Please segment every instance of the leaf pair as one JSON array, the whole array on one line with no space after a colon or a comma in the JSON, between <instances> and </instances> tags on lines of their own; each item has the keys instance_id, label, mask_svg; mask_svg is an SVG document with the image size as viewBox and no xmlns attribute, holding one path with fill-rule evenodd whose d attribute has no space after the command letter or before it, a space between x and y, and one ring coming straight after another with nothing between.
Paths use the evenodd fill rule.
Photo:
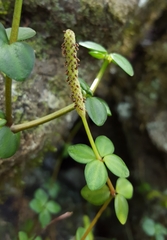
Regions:
<instances>
[{"instance_id":1,"label":"leaf pair","mask_svg":"<svg viewBox=\"0 0 167 240\"><path fill-rule=\"evenodd\" d=\"M129 61L124 57L119 54L115 53L108 54L107 50L102 46L99 44L89 41L84 41L86 42L81 42L78 44L92 51L89 51L89 54L95 58L100 59L106 59L111 62L111 61L115 63L127 73L128 75L133 76L134 74L133 68L132 67Z\"/></svg>"}]
</instances>

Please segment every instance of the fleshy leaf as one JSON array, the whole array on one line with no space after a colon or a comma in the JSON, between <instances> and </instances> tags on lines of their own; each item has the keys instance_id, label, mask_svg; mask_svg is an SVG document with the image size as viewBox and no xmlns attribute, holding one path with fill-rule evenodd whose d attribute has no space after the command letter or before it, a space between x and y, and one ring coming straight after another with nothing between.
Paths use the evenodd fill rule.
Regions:
<instances>
[{"instance_id":1,"label":"fleshy leaf","mask_svg":"<svg viewBox=\"0 0 167 240\"><path fill-rule=\"evenodd\" d=\"M109 198L110 194L109 188L105 185L101 188L97 190L92 191L88 188L87 184L86 186L82 188L81 193L82 197L88 201L89 202L93 204L99 206L97 205L101 205Z\"/></svg>"},{"instance_id":2,"label":"fleshy leaf","mask_svg":"<svg viewBox=\"0 0 167 240\"><path fill-rule=\"evenodd\" d=\"M111 53L110 55L116 64L124 70L128 75L133 76L134 74L134 72L132 66L128 60L126 58L119 54L115 53Z\"/></svg>"},{"instance_id":3,"label":"fleshy leaf","mask_svg":"<svg viewBox=\"0 0 167 240\"><path fill-rule=\"evenodd\" d=\"M118 193L115 197L114 202L114 206L116 215L121 224L125 224L127 220L129 209L128 203L126 199L124 198L125 197L119 194Z\"/></svg>"},{"instance_id":4,"label":"fleshy leaf","mask_svg":"<svg viewBox=\"0 0 167 240\"><path fill-rule=\"evenodd\" d=\"M22 231L19 231L18 236L19 236L19 240L29 240L28 237L26 233Z\"/></svg>"},{"instance_id":5,"label":"fleshy leaf","mask_svg":"<svg viewBox=\"0 0 167 240\"><path fill-rule=\"evenodd\" d=\"M93 96L92 90L91 92L89 85L81 78L78 78L78 79L80 83L80 85L83 91L84 90L89 96Z\"/></svg>"},{"instance_id":6,"label":"fleshy leaf","mask_svg":"<svg viewBox=\"0 0 167 240\"><path fill-rule=\"evenodd\" d=\"M32 199L29 204L30 207L34 212L39 213L44 209L43 205L40 200L35 198L36 199Z\"/></svg>"},{"instance_id":7,"label":"fleshy leaf","mask_svg":"<svg viewBox=\"0 0 167 240\"><path fill-rule=\"evenodd\" d=\"M101 98L97 98L104 104L105 108L106 106L107 116L112 116L112 114L108 104L102 99Z\"/></svg>"},{"instance_id":8,"label":"fleshy leaf","mask_svg":"<svg viewBox=\"0 0 167 240\"><path fill-rule=\"evenodd\" d=\"M89 51L89 54L93 57L99 59L104 59L106 55L107 54L97 51Z\"/></svg>"},{"instance_id":9,"label":"fleshy leaf","mask_svg":"<svg viewBox=\"0 0 167 240\"><path fill-rule=\"evenodd\" d=\"M18 133L14 134L8 127L4 126L0 128L0 158L8 158L14 155L18 149L19 148L20 140L20 133ZM9 147L10 145L10 149Z\"/></svg>"},{"instance_id":10,"label":"fleshy leaf","mask_svg":"<svg viewBox=\"0 0 167 240\"><path fill-rule=\"evenodd\" d=\"M44 209L39 215L39 220L42 226L42 228L46 227L46 225L50 223L51 219L51 217L50 212L46 209Z\"/></svg>"},{"instance_id":11,"label":"fleshy leaf","mask_svg":"<svg viewBox=\"0 0 167 240\"><path fill-rule=\"evenodd\" d=\"M124 178L119 178L116 183L116 192L122 195L126 198L128 199L132 198L133 192L133 187L129 180L128 180Z\"/></svg>"},{"instance_id":12,"label":"fleshy leaf","mask_svg":"<svg viewBox=\"0 0 167 240\"><path fill-rule=\"evenodd\" d=\"M107 111L105 106L102 101L101 102L98 98L94 97L88 97L85 104L87 112L92 121L98 126L102 126L105 122L107 118Z\"/></svg>"},{"instance_id":13,"label":"fleshy leaf","mask_svg":"<svg viewBox=\"0 0 167 240\"><path fill-rule=\"evenodd\" d=\"M114 174L119 177L126 178L129 176L129 171L123 160L118 156L114 154L110 155L108 155L104 157L103 161L104 161L108 169Z\"/></svg>"},{"instance_id":14,"label":"fleshy leaf","mask_svg":"<svg viewBox=\"0 0 167 240\"><path fill-rule=\"evenodd\" d=\"M51 201L48 201L46 205L46 209L48 209L48 211L54 214L60 212L61 208L59 204L54 201L50 200Z\"/></svg>"},{"instance_id":15,"label":"fleshy leaf","mask_svg":"<svg viewBox=\"0 0 167 240\"><path fill-rule=\"evenodd\" d=\"M32 70L34 65L35 59L34 51L31 46L30 47L27 43L21 42L17 42L10 44L9 43L7 35L5 29L1 23L0 24L0 71L7 75L9 77L17 81L24 81L30 74Z\"/></svg>"},{"instance_id":16,"label":"fleshy leaf","mask_svg":"<svg viewBox=\"0 0 167 240\"><path fill-rule=\"evenodd\" d=\"M91 191L96 190L102 188L105 184L107 180L108 174L105 166L104 163L98 160L94 160L87 164L85 168L85 178L88 186Z\"/></svg>"},{"instance_id":17,"label":"fleshy leaf","mask_svg":"<svg viewBox=\"0 0 167 240\"><path fill-rule=\"evenodd\" d=\"M7 122L6 119L1 119L0 117L0 127L4 126L6 123Z\"/></svg>"},{"instance_id":18,"label":"fleshy leaf","mask_svg":"<svg viewBox=\"0 0 167 240\"><path fill-rule=\"evenodd\" d=\"M35 36L36 32L32 29L27 27L19 27L18 36L17 41L20 41L25 40L31 38L34 36ZM8 28L7 27L6 32L8 39L10 39L11 29L12 28Z\"/></svg>"},{"instance_id":19,"label":"fleshy leaf","mask_svg":"<svg viewBox=\"0 0 167 240\"><path fill-rule=\"evenodd\" d=\"M71 158L72 158L76 161L84 164L96 159L95 155L92 149L88 146L84 144L77 144L75 145L69 146L68 148L68 152Z\"/></svg>"},{"instance_id":20,"label":"fleshy leaf","mask_svg":"<svg viewBox=\"0 0 167 240\"><path fill-rule=\"evenodd\" d=\"M35 193L35 198L40 200L41 204L43 204L43 205L47 202L48 198L48 196L44 190L40 188L36 190Z\"/></svg>"},{"instance_id":21,"label":"fleshy leaf","mask_svg":"<svg viewBox=\"0 0 167 240\"><path fill-rule=\"evenodd\" d=\"M101 45L91 41L87 41L83 42L79 42L79 45L89 49L91 50L95 50L95 51L107 53L107 50L102 46Z\"/></svg>"},{"instance_id":22,"label":"fleshy leaf","mask_svg":"<svg viewBox=\"0 0 167 240\"><path fill-rule=\"evenodd\" d=\"M96 146L101 157L103 157L107 155L112 154L114 151L114 146L110 139L105 136L100 136L96 138L95 143Z\"/></svg>"}]
</instances>

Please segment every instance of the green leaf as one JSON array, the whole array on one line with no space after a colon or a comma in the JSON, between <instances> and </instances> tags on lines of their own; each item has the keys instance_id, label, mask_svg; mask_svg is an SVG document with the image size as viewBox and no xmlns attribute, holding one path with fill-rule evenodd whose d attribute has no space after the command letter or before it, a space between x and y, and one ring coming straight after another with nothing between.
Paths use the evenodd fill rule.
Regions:
<instances>
[{"instance_id":1,"label":"green leaf","mask_svg":"<svg viewBox=\"0 0 167 240\"><path fill-rule=\"evenodd\" d=\"M85 228L81 227L80 226L77 230L76 235L76 240L81 240L81 239L84 234L86 230ZM88 234L86 238L84 239L87 240L92 240L91 234Z\"/></svg>"},{"instance_id":2,"label":"green leaf","mask_svg":"<svg viewBox=\"0 0 167 240\"><path fill-rule=\"evenodd\" d=\"M6 119L4 119L0 118L0 127L3 127L6 123L7 122Z\"/></svg>"},{"instance_id":3,"label":"green leaf","mask_svg":"<svg viewBox=\"0 0 167 240\"><path fill-rule=\"evenodd\" d=\"M112 154L114 151L114 146L110 139L105 136L102 135L102 136L97 137L95 141L95 144L99 153L101 157L103 157L107 155Z\"/></svg>"},{"instance_id":4,"label":"green leaf","mask_svg":"<svg viewBox=\"0 0 167 240\"><path fill-rule=\"evenodd\" d=\"M101 45L94 42L88 41L84 41L86 42L79 42L79 45L92 50L96 50L95 51L107 53L107 50L102 46Z\"/></svg>"},{"instance_id":5,"label":"green leaf","mask_svg":"<svg viewBox=\"0 0 167 240\"><path fill-rule=\"evenodd\" d=\"M0 118L5 119L6 117L5 118L5 114L1 109L0 112Z\"/></svg>"},{"instance_id":6,"label":"green leaf","mask_svg":"<svg viewBox=\"0 0 167 240\"><path fill-rule=\"evenodd\" d=\"M26 233L22 231L19 231L18 236L19 236L19 240L29 240L28 237Z\"/></svg>"},{"instance_id":7,"label":"green leaf","mask_svg":"<svg viewBox=\"0 0 167 240\"><path fill-rule=\"evenodd\" d=\"M17 81L24 81L30 74L33 68L35 60L34 49L33 51L32 47L25 43L21 42L17 42L10 44L9 43L7 35L5 29L1 23L0 24L0 71L7 75L9 77Z\"/></svg>"},{"instance_id":8,"label":"green leaf","mask_svg":"<svg viewBox=\"0 0 167 240\"><path fill-rule=\"evenodd\" d=\"M88 201L89 202L93 204L99 206L97 205L101 205L109 198L110 194L109 188L105 185L101 188L97 190L92 191L88 188L87 184L86 186L82 188L81 193L82 197Z\"/></svg>"},{"instance_id":9,"label":"green leaf","mask_svg":"<svg viewBox=\"0 0 167 240\"><path fill-rule=\"evenodd\" d=\"M162 224L158 223L155 223L155 234L157 235L161 235L159 234L163 235L167 235L167 228L165 228Z\"/></svg>"},{"instance_id":10,"label":"green leaf","mask_svg":"<svg viewBox=\"0 0 167 240\"><path fill-rule=\"evenodd\" d=\"M36 199L32 199L29 204L30 207L34 212L39 213L44 209L44 206L41 202L41 200L34 198Z\"/></svg>"},{"instance_id":11,"label":"green leaf","mask_svg":"<svg viewBox=\"0 0 167 240\"><path fill-rule=\"evenodd\" d=\"M27 27L19 27L18 36L17 41L20 41L25 40L31 38L34 36L35 36L36 32L32 29ZM7 27L6 32L8 39L10 39L11 29L12 28L8 28Z\"/></svg>"},{"instance_id":12,"label":"green leaf","mask_svg":"<svg viewBox=\"0 0 167 240\"><path fill-rule=\"evenodd\" d=\"M131 183L127 179L123 178L119 178L116 183L116 192L122 195L126 198L128 199L132 198L133 192L133 187Z\"/></svg>"},{"instance_id":13,"label":"green leaf","mask_svg":"<svg viewBox=\"0 0 167 240\"><path fill-rule=\"evenodd\" d=\"M110 155L105 156L103 160L110 171L114 174L119 177L126 178L129 176L129 171L123 160L121 158L114 154Z\"/></svg>"},{"instance_id":14,"label":"green leaf","mask_svg":"<svg viewBox=\"0 0 167 240\"><path fill-rule=\"evenodd\" d=\"M146 218L143 219L142 223L142 227L145 233L149 236L154 236L155 234L155 222L151 219L146 217Z\"/></svg>"},{"instance_id":15,"label":"green leaf","mask_svg":"<svg viewBox=\"0 0 167 240\"><path fill-rule=\"evenodd\" d=\"M46 205L46 209L51 213L55 214L59 212L60 212L61 208L61 206L57 203L51 200L52 201L48 201Z\"/></svg>"},{"instance_id":16,"label":"green leaf","mask_svg":"<svg viewBox=\"0 0 167 240\"><path fill-rule=\"evenodd\" d=\"M89 51L89 54L93 57L99 59L104 59L106 55L107 54L97 51Z\"/></svg>"},{"instance_id":17,"label":"green leaf","mask_svg":"<svg viewBox=\"0 0 167 240\"><path fill-rule=\"evenodd\" d=\"M4 126L1 128L0 129L0 158L8 158L14 155L18 149L20 144L20 133L18 133L14 134L8 127Z\"/></svg>"},{"instance_id":18,"label":"green leaf","mask_svg":"<svg viewBox=\"0 0 167 240\"><path fill-rule=\"evenodd\" d=\"M125 224L127 220L129 209L127 200L121 195L119 194L117 194L114 200L114 206L116 215L121 224Z\"/></svg>"},{"instance_id":19,"label":"green leaf","mask_svg":"<svg viewBox=\"0 0 167 240\"><path fill-rule=\"evenodd\" d=\"M108 174L105 166L104 163L98 160L93 160L95 161L92 161L86 165L84 173L85 173L85 178L88 186L91 191L96 190L102 188L105 184L107 180Z\"/></svg>"},{"instance_id":20,"label":"green leaf","mask_svg":"<svg viewBox=\"0 0 167 240\"><path fill-rule=\"evenodd\" d=\"M49 211L46 209L44 209L39 215L39 220L41 224L42 228L45 228L47 224L49 224L51 220L51 216Z\"/></svg>"},{"instance_id":21,"label":"green leaf","mask_svg":"<svg viewBox=\"0 0 167 240\"><path fill-rule=\"evenodd\" d=\"M38 236L33 240L42 240L42 238Z\"/></svg>"},{"instance_id":22,"label":"green leaf","mask_svg":"<svg viewBox=\"0 0 167 240\"><path fill-rule=\"evenodd\" d=\"M107 112L107 116L112 116L112 114L110 109L108 105L103 99L99 98L98 98L104 105L106 109Z\"/></svg>"},{"instance_id":23,"label":"green leaf","mask_svg":"<svg viewBox=\"0 0 167 240\"><path fill-rule=\"evenodd\" d=\"M87 112L92 121L98 126L102 126L105 122L107 118L107 113L105 105L97 98L95 97L88 97L85 104Z\"/></svg>"},{"instance_id":24,"label":"green leaf","mask_svg":"<svg viewBox=\"0 0 167 240\"><path fill-rule=\"evenodd\" d=\"M75 145L69 146L68 148L68 152L71 158L72 158L76 161L84 164L96 159L96 157L92 149L88 146L84 144L77 144Z\"/></svg>"},{"instance_id":25,"label":"green leaf","mask_svg":"<svg viewBox=\"0 0 167 240\"><path fill-rule=\"evenodd\" d=\"M40 200L41 204L43 205L47 202L48 198L48 196L44 190L40 188L35 191L35 195L34 195L36 199Z\"/></svg>"},{"instance_id":26,"label":"green leaf","mask_svg":"<svg viewBox=\"0 0 167 240\"><path fill-rule=\"evenodd\" d=\"M82 78L78 78L79 80L80 85L83 90L85 91L88 96L93 96L93 94L89 86Z\"/></svg>"},{"instance_id":27,"label":"green leaf","mask_svg":"<svg viewBox=\"0 0 167 240\"><path fill-rule=\"evenodd\" d=\"M110 55L116 64L124 70L128 75L133 76L134 74L134 72L132 66L128 60L124 57L119 54L115 53L111 53Z\"/></svg>"}]
</instances>

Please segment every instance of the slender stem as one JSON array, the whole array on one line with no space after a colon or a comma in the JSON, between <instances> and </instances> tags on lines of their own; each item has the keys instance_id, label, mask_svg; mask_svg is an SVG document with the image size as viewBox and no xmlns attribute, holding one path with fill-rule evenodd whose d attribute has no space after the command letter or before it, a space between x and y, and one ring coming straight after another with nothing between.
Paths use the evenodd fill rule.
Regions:
<instances>
[{"instance_id":1,"label":"slender stem","mask_svg":"<svg viewBox=\"0 0 167 240\"><path fill-rule=\"evenodd\" d=\"M97 75L97 76L94 80L90 88L93 93L94 93L102 78L106 69L110 62L108 60L104 60L99 72Z\"/></svg>"},{"instance_id":2,"label":"slender stem","mask_svg":"<svg viewBox=\"0 0 167 240\"><path fill-rule=\"evenodd\" d=\"M11 44L17 41L18 32L19 28L21 15L22 5L22 0L16 0L15 3L13 18L12 25L11 33L9 43ZM12 79L7 76L6 75L5 84L5 101L6 115L7 125L10 126L11 126L13 121L12 118L12 93L11 89L12 85Z\"/></svg>"},{"instance_id":3,"label":"slender stem","mask_svg":"<svg viewBox=\"0 0 167 240\"><path fill-rule=\"evenodd\" d=\"M81 240L85 240L85 239L96 223L102 214L104 210L105 210L112 199L112 197L110 197L110 198L106 200L106 201L100 209L92 221L84 234L81 239Z\"/></svg>"},{"instance_id":4,"label":"slender stem","mask_svg":"<svg viewBox=\"0 0 167 240\"><path fill-rule=\"evenodd\" d=\"M112 196L114 197L116 194L116 192L110 179L108 178L107 180L107 184L110 190Z\"/></svg>"},{"instance_id":5,"label":"slender stem","mask_svg":"<svg viewBox=\"0 0 167 240\"><path fill-rule=\"evenodd\" d=\"M74 104L71 104L55 112L45 116L38 119L34 120L21 124L19 124L11 126L11 130L15 133L20 131L34 127L47 122L52 120L65 114L66 113L67 113L73 110L74 108Z\"/></svg>"},{"instance_id":6,"label":"slender stem","mask_svg":"<svg viewBox=\"0 0 167 240\"><path fill-rule=\"evenodd\" d=\"M88 125L86 117L81 117L84 127L90 143L95 155L97 159L101 161L102 160L100 155L99 154L94 141L90 130Z\"/></svg>"}]
</instances>

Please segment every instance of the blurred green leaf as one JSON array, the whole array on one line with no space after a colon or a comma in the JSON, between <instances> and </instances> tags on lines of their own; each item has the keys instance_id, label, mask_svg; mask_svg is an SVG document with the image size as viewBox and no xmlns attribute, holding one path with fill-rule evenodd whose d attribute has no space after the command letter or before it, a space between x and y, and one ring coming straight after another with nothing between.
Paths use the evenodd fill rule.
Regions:
<instances>
[{"instance_id":1,"label":"blurred green leaf","mask_svg":"<svg viewBox=\"0 0 167 240\"><path fill-rule=\"evenodd\" d=\"M18 236L19 236L19 240L29 240L29 239L26 233L22 231L19 231Z\"/></svg>"},{"instance_id":2,"label":"blurred green leaf","mask_svg":"<svg viewBox=\"0 0 167 240\"><path fill-rule=\"evenodd\" d=\"M124 70L128 75L133 76L134 74L134 72L132 66L128 60L124 57L119 54L115 53L111 53L110 55L116 64Z\"/></svg>"},{"instance_id":3,"label":"blurred green leaf","mask_svg":"<svg viewBox=\"0 0 167 240\"><path fill-rule=\"evenodd\" d=\"M119 178L116 183L116 192L122 195L126 198L128 199L132 198L133 192L133 187L131 183L127 179L123 178Z\"/></svg>"},{"instance_id":4,"label":"blurred green leaf","mask_svg":"<svg viewBox=\"0 0 167 240\"><path fill-rule=\"evenodd\" d=\"M91 41L87 41L83 42L79 42L79 45L89 49L91 50L95 50L95 51L107 53L107 50L102 46L101 45Z\"/></svg>"},{"instance_id":5,"label":"blurred green leaf","mask_svg":"<svg viewBox=\"0 0 167 240\"><path fill-rule=\"evenodd\" d=\"M6 119L4 119L0 118L0 127L4 126L6 123L7 122Z\"/></svg>"},{"instance_id":6,"label":"blurred green leaf","mask_svg":"<svg viewBox=\"0 0 167 240\"><path fill-rule=\"evenodd\" d=\"M114 146L110 139L105 136L101 135L103 136L98 136L95 141L95 144L99 153L101 157L103 157L107 155L112 154L114 151Z\"/></svg>"},{"instance_id":7,"label":"blurred green leaf","mask_svg":"<svg viewBox=\"0 0 167 240\"><path fill-rule=\"evenodd\" d=\"M102 205L110 196L110 192L108 187L105 185L101 188L97 190L92 191L88 188L87 184L86 186L82 188L81 193L82 197L88 201L89 202L93 204L99 206L97 205Z\"/></svg>"},{"instance_id":8,"label":"blurred green leaf","mask_svg":"<svg viewBox=\"0 0 167 240\"><path fill-rule=\"evenodd\" d=\"M46 209L44 209L39 215L39 220L41 224L42 228L45 228L47 224L49 224L51 220L51 216L50 212Z\"/></svg>"},{"instance_id":9,"label":"blurred green leaf","mask_svg":"<svg viewBox=\"0 0 167 240\"><path fill-rule=\"evenodd\" d=\"M89 163L87 163L85 169L84 174L85 172L85 178L88 186L91 191L96 190L102 188L105 184L107 180L108 174L105 166L104 163L98 160L94 160Z\"/></svg>"},{"instance_id":10,"label":"blurred green leaf","mask_svg":"<svg viewBox=\"0 0 167 240\"><path fill-rule=\"evenodd\" d=\"M81 239L84 234L86 230L85 228L81 227L80 226L77 230L76 235L76 240L81 240ZM88 236L84 239L87 240L92 240L92 238L90 234L88 234Z\"/></svg>"},{"instance_id":11,"label":"blurred green leaf","mask_svg":"<svg viewBox=\"0 0 167 240\"><path fill-rule=\"evenodd\" d=\"M85 104L87 112L92 121L98 126L102 126L105 122L107 118L107 112L106 108L104 104L99 98L93 97L88 97L86 100Z\"/></svg>"},{"instance_id":12,"label":"blurred green leaf","mask_svg":"<svg viewBox=\"0 0 167 240\"><path fill-rule=\"evenodd\" d=\"M149 236L154 236L155 234L155 224L154 220L153 220L150 218L145 217L142 222L142 227L145 233Z\"/></svg>"},{"instance_id":13,"label":"blurred green leaf","mask_svg":"<svg viewBox=\"0 0 167 240\"><path fill-rule=\"evenodd\" d=\"M44 206L41 202L41 200L34 198L36 199L32 199L29 204L30 207L34 212L39 213L44 209Z\"/></svg>"},{"instance_id":14,"label":"blurred green leaf","mask_svg":"<svg viewBox=\"0 0 167 240\"><path fill-rule=\"evenodd\" d=\"M84 144L77 144L75 145L69 146L68 148L68 152L71 158L72 158L76 161L81 163L85 163L84 164L96 159L96 157L92 149L88 146Z\"/></svg>"},{"instance_id":15,"label":"blurred green leaf","mask_svg":"<svg viewBox=\"0 0 167 240\"><path fill-rule=\"evenodd\" d=\"M35 195L34 195L36 199L38 199L41 203L41 205L43 205L47 202L48 198L48 197L47 193L42 189L40 188L35 191Z\"/></svg>"},{"instance_id":16,"label":"blurred green leaf","mask_svg":"<svg viewBox=\"0 0 167 240\"><path fill-rule=\"evenodd\" d=\"M0 118L5 119L6 117L5 118L5 114L1 109L0 112Z\"/></svg>"},{"instance_id":17,"label":"blurred green leaf","mask_svg":"<svg viewBox=\"0 0 167 240\"><path fill-rule=\"evenodd\" d=\"M46 207L47 210L52 213L55 214L59 212L60 212L61 208L61 206L57 203L51 200L47 202Z\"/></svg>"},{"instance_id":18,"label":"blurred green leaf","mask_svg":"<svg viewBox=\"0 0 167 240\"><path fill-rule=\"evenodd\" d=\"M129 171L123 160L118 156L114 154L110 155L108 155L104 157L103 161L104 161L108 169L114 174L119 177L126 178L129 176Z\"/></svg>"},{"instance_id":19,"label":"blurred green leaf","mask_svg":"<svg viewBox=\"0 0 167 240\"><path fill-rule=\"evenodd\" d=\"M19 27L18 36L17 41L20 41L25 40L31 38L34 36L35 36L36 32L32 29L27 27ZM7 27L6 32L8 39L10 39L11 29L12 28L8 28Z\"/></svg>"},{"instance_id":20,"label":"blurred green leaf","mask_svg":"<svg viewBox=\"0 0 167 240\"><path fill-rule=\"evenodd\" d=\"M18 133L14 134L8 127L4 126L0 128L0 158L8 158L14 155L18 149L20 144L20 133Z\"/></svg>"},{"instance_id":21,"label":"blurred green leaf","mask_svg":"<svg viewBox=\"0 0 167 240\"><path fill-rule=\"evenodd\" d=\"M125 197L119 194L118 193L115 197L114 202L114 206L116 215L121 224L125 224L127 220L129 209L127 200L124 198Z\"/></svg>"}]
</instances>

